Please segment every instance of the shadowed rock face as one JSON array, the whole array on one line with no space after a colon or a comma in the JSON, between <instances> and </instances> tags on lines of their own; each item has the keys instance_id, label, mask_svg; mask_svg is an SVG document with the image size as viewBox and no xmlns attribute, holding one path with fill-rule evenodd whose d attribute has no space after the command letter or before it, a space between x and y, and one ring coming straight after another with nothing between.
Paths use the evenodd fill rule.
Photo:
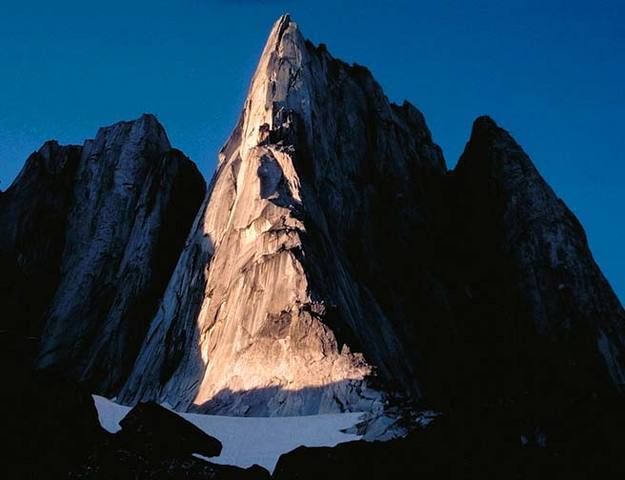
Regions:
<instances>
[{"instance_id":1,"label":"shadowed rock face","mask_svg":"<svg viewBox=\"0 0 625 480\"><path fill-rule=\"evenodd\" d=\"M67 216L73 200L72 190L74 177L80 158L80 146L61 146L52 141L45 144L28 158L24 167L9 189L0 196L0 294L3 313L0 317L1 329L20 335L33 337L38 336L41 330L41 319L58 284L60 273L59 268L65 240Z\"/></svg>"},{"instance_id":2,"label":"shadowed rock face","mask_svg":"<svg viewBox=\"0 0 625 480\"><path fill-rule=\"evenodd\" d=\"M89 140L81 147L61 147L50 141L30 158L24 170L0 200L1 250L3 262L12 266L8 284L18 290L19 295L7 295L18 303L8 317L14 330L41 337L37 366L44 368L53 368L68 376L88 382L93 390L104 393L116 391L133 363L148 325L179 255L204 192L204 181L192 162L170 145L165 133L154 116L146 115L135 121L119 123L100 130L94 140ZM19 310L30 301L19 298L32 292L34 300L25 313Z\"/></svg>"},{"instance_id":3,"label":"shadowed rock face","mask_svg":"<svg viewBox=\"0 0 625 480\"><path fill-rule=\"evenodd\" d=\"M205 404L219 392L248 392L221 413L244 414L265 409L270 416L377 408L379 395L369 389L366 380L375 367L388 382L392 379L417 395L419 385L412 369L416 362L410 343L410 321L412 284L430 274L412 267L427 260L414 241L427 225L432 192L447 171L439 148L433 143L422 116L412 105L392 106L366 68L344 64L303 39L296 24L285 16L275 25L260 60L239 122L223 149L210 192L130 378L120 396L129 404L143 398L156 398L182 408ZM320 399L288 392L320 392ZM391 239L395 245L391 252L385 245ZM403 258L401 251L415 251Z\"/></svg>"},{"instance_id":4,"label":"shadowed rock face","mask_svg":"<svg viewBox=\"0 0 625 480\"><path fill-rule=\"evenodd\" d=\"M611 389L622 390L625 346L625 312L591 255L583 229L576 218L546 183L525 153L509 134L488 117L479 117L474 124L472 134L450 182L450 202L453 212L450 237L457 239L451 247L455 261L447 272L461 344L455 370L465 388L455 385L455 391L490 390L502 397L536 396L547 402L549 398L577 397Z\"/></svg>"}]
</instances>

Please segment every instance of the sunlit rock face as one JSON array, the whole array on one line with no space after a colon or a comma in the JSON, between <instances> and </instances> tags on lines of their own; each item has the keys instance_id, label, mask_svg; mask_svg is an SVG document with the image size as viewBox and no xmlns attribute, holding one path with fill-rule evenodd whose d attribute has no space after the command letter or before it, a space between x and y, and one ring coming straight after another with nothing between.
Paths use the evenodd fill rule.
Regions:
<instances>
[{"instance_id":1,"label":"sunlit rock face","mask_svg":"<svg viewBox=\"0 0 625 480\"><path fill-rule=\"evenodd\" d=\"M177 150L172 149L163 129L154 116L145 115L136 121L119 123L100 130L94 140L88 140L82 147L59 147L53 143L47 144L33 157L34 161L50 161L52 168L63 172L63 186L49 186L36 178L28 165L9 190L20 193L35 182L42 193L34 192L31 199L16 199L13 207L3 206L2 210L12 212L11 208L39 208L39 197L49 198L57 189L62 189L62 197L53 208L59 222L51 231L60 231L49 258L49 268L55 271L54 288L48 296L43 314L40 349L37 365L41 368L53 368L69 376L88 382L94 390L106 393L116 391L133 363L148 325L182 248L193 218L204 193L204 182L193 164ZM17 229L17 262L23 264L24 256L19 250L23 244L45 245L46 237L38 238L35 231ZM16 224L35 221L27 210ZM43 217L36 220L47 226L49 218ZM37 283L28 288L37 291ZM45 249L37 254L46 255Z\"/></svg>"},{"instance_id":2,"label":"sunlit rock face","mask_svg":"<svg viewBox=\"0 0 625 480\"><path fill-rule=\"evenodd\" d=\"M151 397L178 407L241 415L291 415L380 408L380 397L366 381L373 371L418 395L418 383L413 371L415 353L408 346L409 319L403 306L410 283L422 272L415 271L414 234L426 224L431 178L442 178L446 170L440 150L433 142L421 114L409 104L391 105L367 69L338 62L322 47L316 47L304 40L296 24L286 15L276 23L263 52L238 124L223 149L210 191L131 376L119 398L128 403ZM393 242L392 253L385 244Z\"/></svg>"}]
</instances>

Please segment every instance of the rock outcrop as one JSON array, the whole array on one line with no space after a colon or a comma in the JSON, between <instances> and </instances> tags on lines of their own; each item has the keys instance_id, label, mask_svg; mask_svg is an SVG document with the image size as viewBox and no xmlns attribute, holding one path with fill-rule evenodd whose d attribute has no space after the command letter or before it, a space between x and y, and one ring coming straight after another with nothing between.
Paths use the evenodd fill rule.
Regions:
<instances>
[{"instance_id":1,"label":"rock outcrop","mask_svg":"<svg viewBox=\"0 0 625 480\"><path fill-rule=\"evenodd\" d=\"M165 132L154 116L144 115L136 121L119 123L100 130L94 140L87 140L82 147L62 147L50 141L30 157L22 172L0 200L0 256L9 273L2 294L11 305L6 320L9 330L41 338L37 363L40 368L52 368L70 377L88 382L94 391L111 394L117 391L133 363L151 319L177 260L205 190L204 181L193 163L170 145Z\"/></svg>"},{"instance_id":2,"label":"rock outcrop","mask_svg":"<svg viewBox=\"0 0 625 480\"><path fill-rule=\"evenodd\" d=\"M316 47L304 40L296 24L286 15L277 22L264 49L239 122L222 151L207 201L196 222L195 229L166 293L121 399L131 404L143 398L156 398L182 408L198 408L222 413L256 415L285 415L378 408L379 398L365 381L375 368L385 380L396 379L399 385L418 395L419 387L414 374L415 355L408 342L412 308L402 308L415 301L410 283L429 275L427 269L419 270L414 266L427 260L414 241L425 233L432 193L447 171L440 150L433 142L422 116L411 104L391 105L367 69L335 60L323 46ZM390 238L395 247L385 247Z\"/></svg>"},{"instance_id":3,"label":"rock outcrop","mask_svg":"<svg viewBox=\"0 0 625 480\"><path fill-rule=\"evenodd\" d=\"M179 457L190 456L195 453L207 457L219 456L222 449L221 442L203 431L180 416L153 402L146 402L137 404L120 422L121 431L116 434L117 440L128 449L139 452L145 457L159 460L169 455Z\"/></svg>"},{"instance_id":4,"label":"rock outcrop","mask_svg":"<svg viewBox=\"0 0 625 480\"><path fill-rule=\"evenodd\" d=\"M22 170L11 186L0 197L0 294L0 302L3 306L3 313L0 317L0 328L15 335L27 337L39 337L42 319L59 282L61 258L66 235L65 227L69 211L73 202L73 181L80 159L80 146L61 146L56 142L50 140L28 158Z\"/></svg>"},{"instance_id":5,"label":"rock outcrop","mask_svg":"<svg viewBox=\"0 0 625 480\"><path fill-rule=\"evenodd\" d=\"M542 178L528 156L509 134L488 117L480 117L475 121L470 139L451 178L450 199L453 208L451 237L455 238L454 263L447 273L461 345L456 353L455 371L463 379L453 387L457 391L495 389L500 397L517 398L529 395L544 403L551 398L557 403L566 398L596 395L607 390L623 391L625 360L625 312L592 257L584 231L577 219Z\"/></svg>"}]
</instances>

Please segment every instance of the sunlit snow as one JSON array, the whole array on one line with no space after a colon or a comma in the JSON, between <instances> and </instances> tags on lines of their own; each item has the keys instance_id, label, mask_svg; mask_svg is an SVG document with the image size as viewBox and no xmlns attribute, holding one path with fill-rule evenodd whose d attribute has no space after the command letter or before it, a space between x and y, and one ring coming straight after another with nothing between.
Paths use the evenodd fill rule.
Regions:
<instances>
[{"instance_id":1,"label":"sunlit snow","mask_svg":"<svg viewBox=\"0 0 625 480\"><path fill-rule=\"evenodd\" d=\"M301 446L333 446L340 443L356 440L361 436L341 432L341 430L354 426L360 419L363 413L347 413L289 417L232 417L184 413L178 414L207 433L221 441L223 448L221 455L207 460L214 463L234 465L246 468L254 464L263 466L272 472L280 455ZM119 422L130 411L130 407L120 405L103 397L93 395L102 427L112 433L120 430Z\"/></svg>"}]
</instances>

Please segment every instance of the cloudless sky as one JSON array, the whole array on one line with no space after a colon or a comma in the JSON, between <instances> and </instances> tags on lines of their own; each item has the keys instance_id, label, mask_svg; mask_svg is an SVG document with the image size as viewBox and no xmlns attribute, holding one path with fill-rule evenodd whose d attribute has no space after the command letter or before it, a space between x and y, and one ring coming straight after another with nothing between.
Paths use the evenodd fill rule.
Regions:
<instances>
[{"instance_id":1,"label":"cloudless sky","mask_svg":"<svg viewBox=\"0 0 625 480\"><path fill-rule=\"evenodd\" d=\"M280 1L138 0L58 1L0 0L0 189L6 189L29 154L50 138L66 143L80 143L96 134L97 128L147 112L155 113L164 125L173 144L197 162L205 176L211 176L217 152L236 122L254 68L272 24L283 12L290 12L308 38L316 43L325 42L333 56L368 66L393 102L408 99L424 112L436 142L442 146L449 166L453 168L467 140L474 117L488 113L524 147L548 181L584 223L594 255L621 299L625 301L625 2L621 0L457 1Z\"/></svg>"}]
</instances>

